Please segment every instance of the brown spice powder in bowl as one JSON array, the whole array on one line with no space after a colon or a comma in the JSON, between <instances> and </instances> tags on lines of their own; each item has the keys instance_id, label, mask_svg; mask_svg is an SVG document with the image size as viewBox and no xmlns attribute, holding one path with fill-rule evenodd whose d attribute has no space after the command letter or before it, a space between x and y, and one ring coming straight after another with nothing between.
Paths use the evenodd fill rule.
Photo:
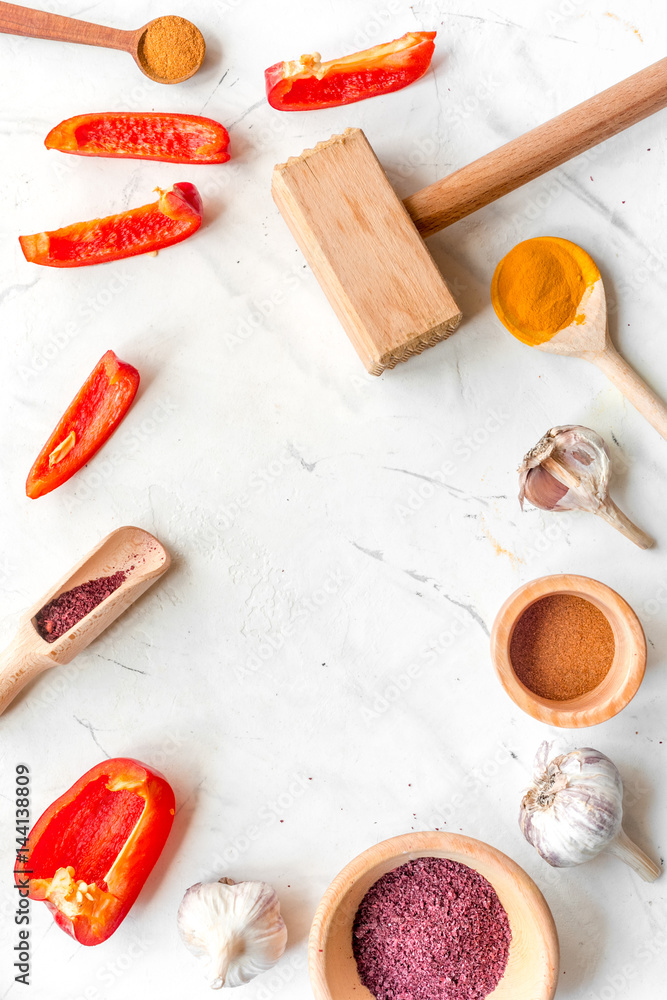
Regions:
<instances>
[{"instance_id":1,"label":"brown spice powder in bowl","mask_svg":"<svg viewBox=\"0 0 667 1000\"><path fill-rule=\"evenodd\" d=\"M203 36L197 27L189 21L179 16L169 15L157 19L149 24L139 40L138 49L138 59L144 71L153 79L165 82L177 82L192 76L199 68L205 56L205 44Z\"/></svg>"},{"instance_id":2,"label":"brown spice powder in bowl","mask_svg":"<svg viewBox=\"0 0 667 1000\"><path fill-rule=\"evenodd\" d=\"M527 608L517 622L512 633L509 653L512 667L518 679L533 693L552 701L565 701L576 698L591 691L603 681L612 666L615 650L614 634L608 619L592 602L571 594L554 594L541 598Z\"/></svg>"}]
</instances>

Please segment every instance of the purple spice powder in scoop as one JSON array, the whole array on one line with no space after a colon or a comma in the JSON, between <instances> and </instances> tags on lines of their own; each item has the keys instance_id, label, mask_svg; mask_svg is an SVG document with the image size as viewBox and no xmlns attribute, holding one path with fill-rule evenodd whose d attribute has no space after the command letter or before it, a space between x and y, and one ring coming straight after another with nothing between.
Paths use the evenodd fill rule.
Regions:
<instances>
[{"instance_id":1,"label":"purple spice powder in scoop","mask_svg":"<svg viewBox=\"0 0 667 1000\"><path fill-rule=\"evenodd\" d=\"M473 868L444 858L424 857L409 862L382 876L367 892L358 909L353 926L353 950L361 981L378 1000L482 1000L493 991L504 974L512 935L507 914L491 884Z\"/></svg>"},{"instance_id":2,"label":"purple spice powder in scoop","mask_svg":"<svg viewBox=\"0 0 667 1000\"><path fill-rule=\"evenodd\" d=\"M53 643L73 627L119 587L127 577L127 572L121 570L109 576L96 578L79 585L63 593L38 611L34 618L38 633L47 643Z\"/></svg>"}]
</instances>

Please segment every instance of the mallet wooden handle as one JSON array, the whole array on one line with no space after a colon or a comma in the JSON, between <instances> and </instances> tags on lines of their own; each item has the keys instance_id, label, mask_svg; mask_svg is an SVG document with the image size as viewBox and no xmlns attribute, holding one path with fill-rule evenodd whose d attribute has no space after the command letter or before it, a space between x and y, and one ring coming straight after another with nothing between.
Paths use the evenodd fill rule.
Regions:
<instances>
[{"instance_id":1,"label":"mallet wooden handle","mask_svg":"<svg viewBox=\"0 0 667 1000\"><path fill-rule=\"evenodd\" d=\"M427 187L406 199L404 203L422 236L426 238L531 180L547 172L667 106L667 57L630 77Z\"/></svg>"},{"instance_id":2,"label":"mallet wooden handle","mask_svg":"<svg viewBox=\"0 0 667 1000\"><path fill-rule=\"evenodd\" d=\"M98 46L127 51L132 47L136 32L117 29L18 5L0 2L0 33L4 33Z\"/></svg>"}]
</instances>

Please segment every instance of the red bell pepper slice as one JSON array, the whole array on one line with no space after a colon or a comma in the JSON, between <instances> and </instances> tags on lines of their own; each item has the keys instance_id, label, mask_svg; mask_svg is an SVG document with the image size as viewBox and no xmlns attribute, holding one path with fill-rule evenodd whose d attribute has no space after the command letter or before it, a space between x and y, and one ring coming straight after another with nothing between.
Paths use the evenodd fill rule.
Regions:
<instances>
[{"instance_id":1,"label":"red bell pepper slice","mask_svg":"<svg viewBox=\"0 0 667 1000\"><path fill-rule=\"evenodd\" d=\"M202 202L196 187L189 182L181 182L168 191L160 191L159 201L120 214L67 226L58 230L18 237L24 254L28 262L55 267L75 267L102 263L160 250L186 239L200 228L202 220Z\"/></svg>"},{"instance_id":2,"label":"red bell pepper slice","mask_svg":"<svg viewBox=\"0 0 667 1000\"><path fill-rule=\"evenodd\" d=\"M376 46L343 58L322 63L319 53L304 55L298 60L277 63L265 71L267 97L271 106L281 111L295 111L328 108L344 105L401 89L423 76L429 67L434 49L435 32L410 32L392 42Z\"/></svg>"},{"instance_id":3,"label":"red bell pepper slice","mask_svg":"<svg viewBox=\"0 0 667 1000\"><path fill-rule=\"evenodd\" d=\"M16 886L31 899L44 901L60 927L83 945L92 946L107 940L125 918L162 851L173 823L174 811L174 793L164 776L135 760L117 757L96 765L46 809L30 832L25 848L18 851L14 874Z\"/></svg>"},{"instance_id":4,"label":"red bell pepper slice","mask_svg":"<svg viewBox=\"0 0 667 1000\"><path fill-rule=\"evenodd\" d=\"M45 147L79 155L159 160L173 163L206 164L224 163L230 159L228 132L221 124L209 118L189 114L153 112L110 112L75 116L62 122L51 130L45 140Z\"/></svg>"},{"instance_id":5,"label":"red bell pepper slice","mask_svg":"<svg viewBox=\"0 0 667 1000\"><path fill-rule=\"evenodd\" d=\"M26 496L35 499L50 492L73 476L104 444L125 416L135 397L140 381L140 375L136 368L118 359L114 352L109 350L102 357L70 404L30 470L26 484Z\"/></svg>"}]
</instances>

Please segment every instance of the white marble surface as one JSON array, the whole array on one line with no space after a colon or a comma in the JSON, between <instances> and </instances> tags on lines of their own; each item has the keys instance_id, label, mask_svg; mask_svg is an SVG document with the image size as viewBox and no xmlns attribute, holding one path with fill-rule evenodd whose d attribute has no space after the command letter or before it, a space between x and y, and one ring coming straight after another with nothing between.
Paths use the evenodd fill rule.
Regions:
<instances>
[{"instance_id":1,"label":"white marble surface","mask_svg":"<svg viewBox=\"0 0 667 1000\"><path fill-rule=\"evenodd\" d=\"M556 734L516 710L495 679L488 653L488 633L500 604L522 581L565 570L591 575L618 589L640 614L651 644L647 676L635 701L616 719L595 729L565 735L566 746L594 745L615 759L627 784L627 830L655 858L665 850L665 698L667 577L664 505L667 446L591 365L532 352L511 338L494 318L487 290L496 261L520 239L551 232L585 245L599 263L612 303L612 336L630 362L667 398L665 331L665 112L435 237L429 244L466 314L453 338L377 380L366 375L269 197L271 166L351 124L363 127L400 194L407 194L663 56L666 13L652 0L505 0L337 1L195 0L174 7L200 25L210 46L205 68L189 83L169 89L143 79L126 54L0 37L0 290L2 586L0 642L10 642L20 613L105 534L127 522L154 531L174 555L171 573L74 663L36 682L0 722L1 940L0 999L27 995L13 982L12 776L20 760L32 768L34 816L104 756L134 756L165 771L177 794L178 810L171 840L137 903L112 940L96 949L82 948L55 928L45 906L32 904L32 996L38 1000L129 1000L207 996L207 986L176 936L175 909L189 884L215 876L268 879L279 891L291 943L276 972L239 991L241 1000L305 1000L310 994L305 964L307 931L318 899L339 868L368 845L404 831L442 827L486 840L512 856L537 880L554 912L562 947L559 1000L645 1000L662 993L667 947L665 881L647 887L615 859L600 859L578 870L552 871L521 838L516 813L537 744ZM433 70L411 89L344 109L281 116L264 101L263 68L318 48L327 59L414 28L439 30ZM16 236L148 202L155 185L195 181L205 198L206 224L193 240L153 257L70 271L37 268L24 262ZM658 542L644 553L592 517L519 512L515 469L523 453L553 424L590 424L607 438L617 465L614 497ZM234 159L219 168L66 157L42 148L47 129L76 112L119 108L202 111L230 126ZM22 491L26 472L59 414L101 354L110 347L143 373L140 397L118 434L80 475L44 499L29 502ZM51 3L60 12L129 28L169 10L169 3Z\"/></svg>"}]
</instances>

